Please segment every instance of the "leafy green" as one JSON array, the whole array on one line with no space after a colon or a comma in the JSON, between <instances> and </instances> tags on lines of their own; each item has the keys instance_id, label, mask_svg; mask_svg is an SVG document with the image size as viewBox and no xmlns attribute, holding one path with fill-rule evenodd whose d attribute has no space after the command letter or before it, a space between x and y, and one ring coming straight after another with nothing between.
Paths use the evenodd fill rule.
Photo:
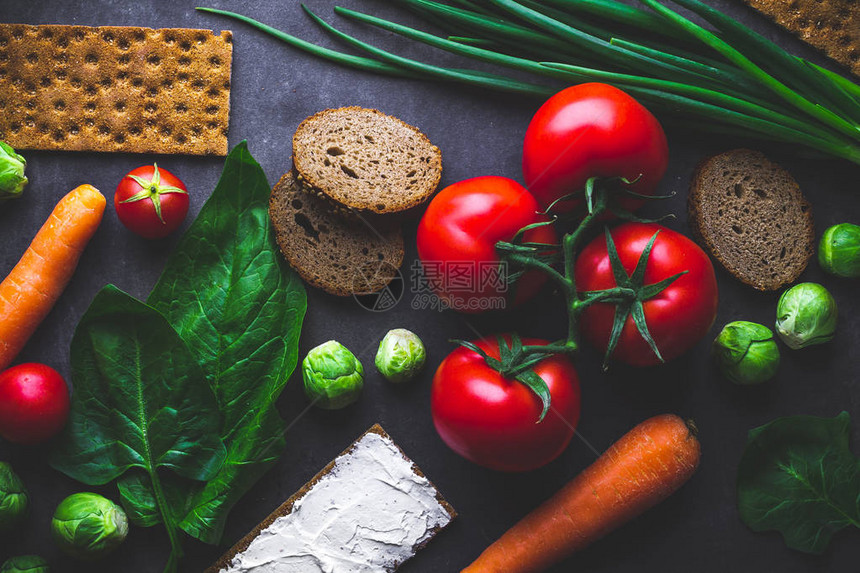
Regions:
<instances>
[{"instance_id":1,"label":"leafy green","mask_svg":"<svg viewBox=\"0 0 860 573\"><path fill-rule=\"evenodd\" d=\"M860 164L860 87L849 79L793 56L771 41L699 0L675 0L671 1L714 26L706 28L689 19L664 0L638 0L645 8L629 6L619 0L401 0L401 4L444 33L436 35L336 5L334 13L472 59L516 70L511 73L437 66L421 60L404 57L348 35L302 7L319 28L365 55L355 55L312 44L243 15L218 9L198 8L203 11L239 20L296 48L348 67L407 78L454 82L542 98L557 91L557 83L522 81L522 72L565 82L605 81L624 90L670 120L687 128L804 146L833 157L839 157Z\"/></svg>"},{"instance_id":2,"label":"leafy green","mask_svg":"<svg viewBox=\"0 0 860 573\"><path fill-rule=\"evenodd\" d=\"M174 566L181 555L176 519L162 491L162 477L167 471L190 480L206 481L215 476L225 459L225 448L218 434L221 418L215 397L194 355L161 314L109 284L98 293L76 329L71 346L73 393L69 424L50 462L54 468L88 485L102 485L119 478L122 503L133 509L136 504L123 482L139 483L145 481L154 493L155 505L168 532L173 549L168 567Z\"/></svg>"},{"instance_id":3,"label":"leafy green","mask_svg":"<svg viewBox=\"0 0 860 573\"><path fill-rule=\"evenodd\" d=\"M268 213L269 185L264 172L242 141L228 155L221 178L199 216L181 240L147 302L163 313L195 354L216 396L224 419L220 432L227 449L227 459L216 476L203 486L197 486L175 493L187 502L179 526L189 534L208 543L219 543L228 511L276 461L284 446L284 424L273 405L297 363L298 339L306 307L306 295L301 281L283 263L273 237Z\"/></svg>"},{"instance_id":4,"label":"leafy green","mask_svg":"<svg viewBox=\"0 0 860 573\"><path fill-rule=\"evenodd\" d=\"M790 548L819 555L826 549L833 534L850 525L860 528L860 460L849 450L850 420L846 411L833 418L806 416L784 417L750 431L747 445L739 466L737 482L739 511L743 521L754 531L778 530Z\"/></svg>"}]
</instances>

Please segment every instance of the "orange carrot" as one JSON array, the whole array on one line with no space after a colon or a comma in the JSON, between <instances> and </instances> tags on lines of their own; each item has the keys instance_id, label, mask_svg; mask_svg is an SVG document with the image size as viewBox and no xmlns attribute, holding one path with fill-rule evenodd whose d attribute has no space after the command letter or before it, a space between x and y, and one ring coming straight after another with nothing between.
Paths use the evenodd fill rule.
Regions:
<instances>
[{"instance_id":1,"label":"orange carrot","mask_svg":"<svg viewBox=\"0 0 860 573\"><path fill-rule=\"evenodd\" d=\"M82 252L101 222L106 202L104 196L91 185L81 185L61 199L20 260L0 285L0 372L8 367L52 308L72 277Z\"/></svg>"},{"instance_id":2,"label":"orange carrot","mask_svg":"<svg viewBox=\"0 0 860 573\"><path fill-rule=\"evenodd\" d=\"M482 553L463 573L536 573L544 570L583 548L667 498L690 478L698 466L701 446L695 436L694 427L675 415L666 414L648 419L635 427L614 444L590 466L547 501L525 517Z\"/></svg>"}]
</instances>

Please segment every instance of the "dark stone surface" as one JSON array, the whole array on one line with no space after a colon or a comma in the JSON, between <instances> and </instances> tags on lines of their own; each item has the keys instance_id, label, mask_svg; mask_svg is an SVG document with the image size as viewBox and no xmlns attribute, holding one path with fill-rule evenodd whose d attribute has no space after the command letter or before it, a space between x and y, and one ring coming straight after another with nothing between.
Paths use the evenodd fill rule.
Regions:
<instances>
[{"instance_id":1,"label":"dark stone surface","mask_svg":"<svg viewBox=\"0 0 860 573\"><path fill-rule=\"evenodd\" d=\"M338 299L311 289L300 353L334 337L358 353L369 370L365 394L356 406L340 412L305 411L300 376L294 374L278 404L285 420L293 422L281 460L232 513L224 539L225 546L240 538L370 425L379 421L437 485L462 517L402 570L406 573L458 571L509 526L595 459L585 441L602 451L637 422L657 413L674 412L697 419L703 450L702 467L688 485L664 503L553 571L604 572L857 571L860 531L841 532L823 557L813 557L787 550L778 534L754 534L740 522L735 506L735 470L749 429L779 416L802 413L831 416L844 409L856 415L860 409L857 374L860 370L857 283L825 277L814 262L801 279L823 282L839 301L841 325L834 343L800 352L783 351L783 365L776 380L759 388L735 388L719 378L708 360L709 341L723 323L740 318L772 324L777 295L756 293L718 270L721 302L715 329L693 351L670 365L642 371L619 368L602 374L598 355L588 348L578 360L583 406L578 438L555 463L527 475L502 475L471 465L446 448L433 430L428 401L433 369L452 348L447 339L516 328L525 335L560 336L564 328L556 297L547 297L515 313L476 317L410 309L410 292L394 309L381 313L366 312L353 299ZM444 185L468 177L495 173L520 179L520 147L525 127L540 102L456 87L383 78L340 68L305 55L238 23L193 11L194 1L4 1L1 18L9 22L233 29L235 38L230 144L246 139L273 184L288 167L291 135L300 120L322 108L348 105L375 107L422 128L444 153ZM215 185L223 162L216 158L111 154L28 152L30 184L22 200L0 206L0 275L9 271L59 198L79 183L90 182L110 196L121 177L134 167L154 160L183 177L192 194L191 220ZM111 282L139 297L146 297L178 237L149 243L124 230L111 207L65 294L18 360L47 362L68 376L68 346L75 325L100 287ZM14 554L36 552L50 559L53 572L116 571L135 573L160 571L169 548L162 529L133 529L123 549L107 561L81 566L59 555L48 535L52 509L66 495L85 488L48 467L44 451L0 444L0 459L10 460L32 491L33 513L23 528L0 539L0 561ZM814 205L818 230L840 221L860 221L857 167L843 162L806 160L764 149L791 170ZM667 225L687 233L684 210L687 185L694 166L704 155L744 143L694 133L669 131L672 162L661 188L678 196L649 210L679 214ZM401 388L389 385L371 369L375 345L389 328L411 328L422 336L429 349L429 366L419 379ZM215 0L210 5L236 9L311 40L329 42L303 15L297 2L268 0L246 4ZM713 0L713 4L744 20L792 50L822 61L794 39L737 3ZM223 550L188 539L182 571L199 571L212 563ZM341 0L340 4L414 23L412 16L379 0ZM407 227L406 274L415 256L414 223ZM310 6L331 21L333 0L308 0ZM346 25L386 45L402 44L392 36ZM408 43L401 51L419 55L424 49ZM441 53L435 61L452 62L456 59ZM854 424L854 439L860 438L860 424ZM101 489L115 499L113 488Z\"/></svg>"}]
</instances>

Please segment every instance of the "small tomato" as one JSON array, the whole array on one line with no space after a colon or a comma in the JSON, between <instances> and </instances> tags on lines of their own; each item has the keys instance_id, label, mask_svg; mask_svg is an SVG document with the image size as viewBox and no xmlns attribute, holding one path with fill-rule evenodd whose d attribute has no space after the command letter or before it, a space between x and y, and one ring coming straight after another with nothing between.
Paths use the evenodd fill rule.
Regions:
<instances>
[{"instance_id":1,"label":"small tomato","mask_svg":"<svg viewBox=\"0 0 860 573\"><path fill-rule=\"evenodd\" d=\"M545 216L540 215L538 203L530 193L513 179L497 176L481 176L454 183L438 193L430 203L419 224L417 236L418 253L428 279L436 294L452 308L463 312L472 313L501 308L495 304L500 298L502 303L513 292L513 305L519 304L533 297L546 281L546 276L539 271L527 271L508 289L506 272L493 272L500 269L500 258L495 246L498 241L509 241L525 226L547 220ZM523 241L554 244L557 240L557 236L552 226L540 226L525 232Z\"/></svg>"},{"instance_id":2,"label":"small tomato","mask_svg":"<svg viewBox=\"0 0 860 573\"><path fill-rule=\"evenodd\" d=\"M645 195L653 194L668 165L668 149L666 137L660 124L650 112L630 95L610 85L599 83L584 83L564 89L549 99L537 112L528 126L524 140L523 171L526 186L544 208L563 196L582 191L589 178L624 178L632 182L628 190ZM631 195L621 197L619 205L632 211L642 204L642 200ZM559 203L557 211L570 210L580 203L580 199Z\"/></svg>"},{"instance_id":3,"label":"small tomato","mask_svg":"<svg viewBox=\"0 0 860 573\"><path fill-rule=\"evenodd\" d=\"M680 273L684 273L659 293L641 303L648 330L664 360L669 361L683 354L702 339L717 318L718 290L713 266L709 258L699 246L686 236L660 225L631 222L616 227L610 232L621 263L628 275L632 274L649 241L657 234L644 271L644 285L653 285ZM600 235L583 249L575 263L575 277L578 290L582 292L606 290L617 286L608 250L606 236ZM627 317L611 358L633 366L648 366L660 364L660 360L639 332L632 315ZM581 317L581 327L585 337L597 348L605 352L609 345L616 313L616 304L600 302L587 307Z\"/></svg>"},{"instance_id":4,"label":"small tomato","mask_svg":"<svg viewBox=\"0 0 860 573\"><path fill-rule=\"evenodd\" d=\"M154 164L135 168L122 179L117 187L114 198L114 205L120 221L131 231L147 239L153 239L165 237L177 229L185 219L189 206L189 198L185 184L168 170L159 168Z\"/></svg>"},{"instance_id":5,"label":"small tomato","mask_svg":"<svg viewBox=\"0 0 860 573\"><path fill-rule=\"evenodd\" d=\"M522 382L507 378L487 364L482 356L473 350L461 346L453 351L442 361L434 377L431 393L432 418L437 431L442 439L450 448L470 461L491 469L503 471L530 471L551 462L567 447L575 431L580 411L580 392L577 372L567 356L552 355L536 364L533 369L545 382L550 394L550 408L544 419L540 420L543 404L537 394ZM472 342L494 359L500 358L498 339L486 338ZM547 345L548 341L536 339L522 339L523 345Z\"/></svg>"},{"instance_id":6,"label":"small tomato","mask_svg":"<svg viewBox=\"0 0 860 573\"><path fill-rule=\"evenodd\" d=\"M12 367L0 373L0 436L13 443L26 444L35 444L43 442L55 436L65 425L69 415L70 399L67 384L61 375L51 367L36 363L26 363Z\"/></svg>"}]
</instances>

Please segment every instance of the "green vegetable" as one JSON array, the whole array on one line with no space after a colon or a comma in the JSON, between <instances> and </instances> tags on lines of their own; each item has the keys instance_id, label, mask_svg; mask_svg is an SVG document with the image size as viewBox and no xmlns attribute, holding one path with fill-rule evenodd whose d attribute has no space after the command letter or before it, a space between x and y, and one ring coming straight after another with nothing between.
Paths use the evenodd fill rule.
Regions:
<instances>
[{"instance_id":1,"label":"green vegetable","mask_svg":"<svg viewBox=\"0 0 860 573\"><path fill-rule=\"evenodd\" d=\"M0 573L49 573L50 569L47 562L39 556L35 555L24 555L10 558L0 566Z\"/></svg>"},{"instance_id":2,"label":"green vegetable","mask_svg":"<svg viewBox=\"0 0 860 573\"><path fill-rule=\"evenodd\" d=\"M102 558L117 548L126 538L128 531L128 521L126 515L120 507L108 499L98 494L85 492L71 495L61 502L54 513L51 526L54 540L63 551L73 557L84 560L92 561Z\"/></svg>"},{"instance_id":3,"label":"green vegetable","mask_svg":"<svg viewBox=\"0 0 860 573\"><path fill-rule=\"evenodd\" d=\"M13 148L4 142L0 141L0 202L5 200L19 197L22 193L24 188L28 182L28 178L24 175L26 164L26 160L21 155L17 154Z\"/></svg>"},{"instance_id":4,"label":"green vegetable","mask_svg":"<svg viewBox=\"0 0 860 573\"><path fill-rule=\"evenodd\" d=\"M302 363L302 370L305 394L315 405L325 409L339 409L354 403L360 396L363 386L363 366L353 353L337 341L330 340L310 350Z\"/></svg>"},{"instance_id":5,"label":"green vegetable","mask_svg":"<svg viewBox=\"0 0 860 573\"><path fill-rule=\"evenodd\" d=\"M389 381L398 383L410 380L423 368L426 358L426 353L423 343L417 335L407 329L393 329L386 334L380 343L375 359L375 365L379 372Z\"/></svg>"},{"instance_id":6,"label":"green vegetable","mask_svg":"<svg viewBox=\"0 0 860 573\"><path fill-rule=\"evenodd\" d=\"M801 283L784 292L778 302L776 328L782 340L793 350L830 341L834 336L837 324L837 305L831 294L822 285L815 283Z\"/></svg>"},{"instance_id":7,"label":"green vegetable","mask_svg":"<svg viewBox=\"0 0 860 573\"><path fill-rule=\"evenodd\" d=\"M78 325L71 343L72 380L74 389L68 427L51 461L53 467L88 485L102 485L117 479L122 502L135 522L145 526L161 521L166 527L172 548L168 570L175 566L182 553L176 509L165 492L164 480L170 471L189 480L205 481L215 477L225 458L225 448L219 436L221 417L216 399L194 355L161 314L109 284L98 293ZM142 506L138 491L143 483L154 492L153 499ZM151 511L159 514L159 520L151 518Z\"/></svg>"},{"instance_id":8,"label":"green vegetable","mask_svg":"<svg viewBox=\"0 0 860 573\"><path fill-rule=\"evenodd\" d=\"M844 412L833 418L798 416L781 418L749 432L748 442L739 466L737 479L738 505L741 518L753 531L780 530L788 547L805 552L819 554L826 549L834 533L850 525L860 528L860 460L849 450L850 422L848 413Z\"/></svg>"},{"instance_id":9,"label":"green vegetable","mask_svg":"<svg viewBox=\"0 0 860 573\"><path fill-rule=\"evenodd\" d=\"M264 173L242 142L228 154L220 181L198 217L180 241L146 305L109 286L99 294L79 325L72 346L74 392L72 423L52 462L56 468L87 484L107 483L116 477L122 503L134 523L141 526L165 525L172 549L165 571L177 571L183 531L208 543L219 543L227 516L232 507L276 461L284 447L284 424L273 406L296 364L298 339L306 307L305 289L294 273L283 264L272 236L268 212L269 186ZM146 435L153 449L141 451L140 427L150 430ZM130 402L138 401L135 412L126 409L126 393ZM149 472L151 454L161 471ZM142 426L136 410L146 413L148 423ZM96 394L104 403L87 404ZM117 408L114 395L124 399ZM111 418L104 410L116 410ZM138 381L137 364L143 371ZM142 463L147 471L135 469Z\"/></svg>"},{"instance_id":10,"label":"green vegetable","mask_svg":"<svg viewBox=\"0 0 860 573\"><path fill-rule=\"evenodd\" d=\"M177 484L176 495L187 501L179 527L194 537L208 543L220 543L228 513L239 500L276 461L285 447L285 424L274 405L298 361L298 340L307 305L304 285L294 272L285 264L277 246L267 210L271 189L264 172L243 141L230 152L215 190L167 262L166 267L147 302L163 313L195 354L216 395L224 419L219 433L227 448L227 459L215 477L205 485Z\"/></svg>"},{"instance_id":11,"label":"green vegetable","mask_svg":"<svg viewBox=\"0 0 860 573\"><path fill-rule=\"evenodd\" d=\"M14 472L10 464L0 461L0 531L10 530L27 515L29 503L28 494L21 480Z\"/></svg>"},{"instance_id":12,"label":"green vegetable","mask_svg":"<svg viewBox=\"0 0 860 573\"><path fill-rule=\"evenodd\" d=\"M712 351L723 375L736 384L747 385L762 383L772 378L777 372L780 361L779 350L771 330L760 324L744 321L735 321L726 325L714 341Z\"/></svg>"},{"instance_id":13,"label":"green vegetable","mask_svg":"<svg viewBox=\"0 0 860 573\"><path fill-rule=\"evenodd\" d=\"M818 257L820 265L824 271L830 274L846 278L860 278L860 226L849 223L844 223L829 227L823 235L819 244Z\"/></svg>"},{"instance_id":14,"label":"green vegetable","mask_svg":"<svg viewBox=\"0 0 860 573\"><path fill-rule=\"evenodd\" d=\"M320 47L239 14L212 8L198 9L240 20L296 48L349 67L391 75L435 81L442 80L544 98L558 90L549 82L533 83L520 80L524 73L569 84L593 81L609 83L624 90L679 125L694 129L804 146L819 153L860 162L860 87L846 78L791 55L770 40L698 0L673 0L708 23L713 32L655 0L639 0L648 10L632 7L617 0L458 0L449 4L433 0L405 0L401 3L446 33L439 36L338 6L334 13L471 59L515 70L510 74L436 66L388 52L337 30L304 7L314 22L331 35L367 55L359 56Z\"/></svg>"}]
</instances>

